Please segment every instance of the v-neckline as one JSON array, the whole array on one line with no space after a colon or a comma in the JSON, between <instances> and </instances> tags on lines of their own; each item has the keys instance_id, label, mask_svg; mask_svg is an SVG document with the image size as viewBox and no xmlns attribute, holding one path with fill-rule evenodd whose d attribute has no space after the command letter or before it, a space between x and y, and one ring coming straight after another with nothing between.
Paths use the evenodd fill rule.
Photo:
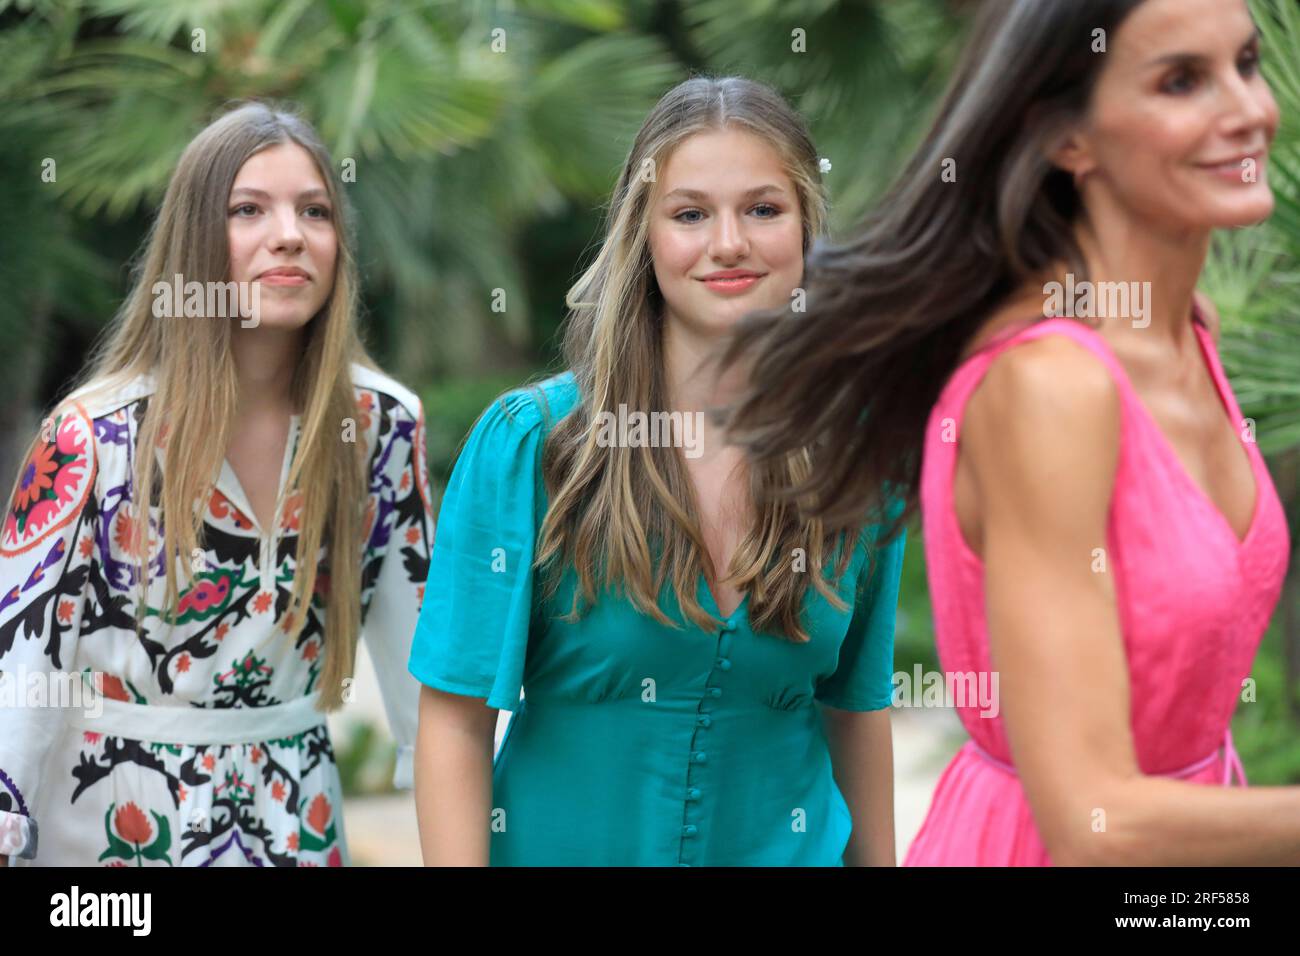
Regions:
<instances>
[{"instance_id":1,"label":"v-neckline","mask_svg":"<svg viewBox=\"0 0 1300 956\"><path fill-rule=\"evenodd\" d=\"M744 592L741 600L734 610L729 614L724 616L706 577L702 572L699 577L699 590L707 600L707 604L711 609L714 616L728 623L736 621L747 608L750 596L748 591ZM698 599L701 594L696 594Z\"/></svg>"},{"instance_id":2,"label":"v-neckline","mask_svg":"<svg viewBox=\"0 0 1300 956\"><path fill-rule=\"evenodd\" d=\"M216 484L217 489L242 513L247 517L261 538L268 537L268 529L263 527L252 506L251 501L227 458L223 455L220 473ZM280 474L276 494L276 502L273 509L270 532L274 532L280 523L284 491L296 444L301 415L291 413L289 427L282 455Z\"/></svg>"},{"instance_id":3,"label":"v-neckline","mask_svg":"<svg viewBox=\"0 0 1300 956\"><path fill-rule=\"evenodd\" d=\"M1240 537L1223 510L1206 489L1197 482L1135 387L1122 361L1104 337L1098 333L1098 337L1115 361L1135 402L1167 454L1173 461L1185 481L1215 516L1239 549L1244 548L1250 540L1258 524L1263 496L1263 489L1255 457L1250 448L1243 447L1254 488L1254 500L1246 531ZM1226 373L1221 380L1210 352L1210 344L1205 340L1211 333L1194 318L1192 323L1203 365L1210 376L1222 411L1236 435L1237 427L1232 421L1233 409L1230 395L1226 391Z\"/></svg>"}]
</instances>

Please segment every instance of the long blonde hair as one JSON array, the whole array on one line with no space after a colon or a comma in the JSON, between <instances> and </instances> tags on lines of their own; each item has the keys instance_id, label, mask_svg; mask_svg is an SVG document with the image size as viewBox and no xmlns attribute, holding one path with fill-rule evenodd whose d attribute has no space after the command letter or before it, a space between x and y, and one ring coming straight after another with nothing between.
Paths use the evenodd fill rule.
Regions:
<instances>
[{"instance_id":1,"label":"long blonde hair","mask_svg":"<svg viewBox=\"0 0 1300 956\"><path fill-rule=\"evenodd\" d=\"M357 415L350 365L354 362L376 369L357 333L358 283L347 203L328 153L310 124L291 112L253 101L225 113L200 132L183 151L134 271L132 288L78 379L84 396L151 374L156 384L139 430L134 466L129 538L141 568L136 627L141 630L150 582L149 511L160 491L166 576L165 608L153 609L164 622L173 621L179 597L177 562L192 585L189 559L203 540L202 518L233 430L239 391L231 348L232 320L154 317L152 287L177 275L204 283L230 281L227 218L230 189L241 167L252 155L277 144L296 143L313 156L332 203L338 248L333 286L327 301L304 329L303 351L291 384L294 405L302 414L298 446L274 521L279 521L284 502L294 491L302 494L293 586L282 624L293 639L306 623L317 580L320 549L327 545L329 568L319 708L331 711L341 706L344 680L352 674L360 622L362 510L367 490L362 443L338 440L343 421ZM167 465L159 483L153 448L163 447Z\"/></svg>"},{"instance_id":2,"label":"long blonde hair","mask_svg":"<svg viewBox=\"0 0 1300 956\"><path fill-rule=\"evenodd\" d=\"M536 566L550 569L550 593L558 587L557 568L572 561L580 580L570 615L595 602L597 584L624 588L634 607L665 624L676 625L659 608L657 595L670 577L679 607L691 622L707 630L714 622L697 600L697 583L702 570L714 581L719 579L704 541L692 482L675 447L606 447L593 424L602 411L614 414L620 405L639 410L667 409L661 297L654 277L648 239L650 211L658 178L643 176L643 169L663 170L673 149L693 134L733 126L755 134L776 150L798 196L803 226L803 253L825 229L827 206L815 147L800 116L773 89L742 77L693 77L670 90L651 112L633 142L611 200L604 240L594 261L569 292L564 354L579 389L579 404L548 434L543 453L543 471L550 503L540 535ZM795 502L774 500L767 490L806 478L807 454L795 453L776 466L749 470L750 497L759 513L738 546L725 580L748 592L751 626L802 643L809 639L799 615L808 580L838 609L846 606L823 578L823 564L848 530L802 519ZM836 577L846 568L853 549L840 546ZM797 554L803 554L808 574L789 566Z\"/></svg>"}]
</instances>

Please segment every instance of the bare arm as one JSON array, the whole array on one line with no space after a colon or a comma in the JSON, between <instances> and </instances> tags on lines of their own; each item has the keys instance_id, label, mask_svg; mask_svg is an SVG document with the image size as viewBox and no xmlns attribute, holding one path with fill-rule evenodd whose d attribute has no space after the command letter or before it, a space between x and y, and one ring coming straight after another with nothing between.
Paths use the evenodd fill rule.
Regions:
<instances>
[{"instance_id":1,"label":"bare arm","mask_svg":"<svg viewBox=\"0 0 1300 956\"><path fill-rule=\"evenodd\" d=\"M498 710L486 706L484 699L451 694L422 685L419 706L419 720L414 760L415 797L422 855L426 866L488 866L491 816L493 747Z\"/></svg>"},{"instance_id":2,"label":"bare arm","mask_svg":"<svg viewBox=\"0 0 1300 956\"><path fill-rule=\"evenodd\" d=\"M1109 558L1106 572L1094 572L1094 548L1106 548L1106 520L1118 456L1120 404L1107 371L1075 342L1045 337L1001 355L969 403L962 439L964 453L969 454L982 518L988 624L992 659L1000 674L1001 704L1013 758L1047 850L1057 864L1231 865L1300 863L1300 787L1231 789L1143 775L1138 768L1130 725L1130 689Z\"/></svg>"},{"instance_id":3,"label":"bare arm","mask_svg":"<svg viewBox=\"0 0 1300 956\"><path fill-rule=\"evenodd\" d=\"M892 731L889 708L875 711L854 712L831 707L821 707L833 764L835 779L849 807L854 826L844 858L846 866L896 866L896 852L894 820Z\"/></svg>"}]
</instances>

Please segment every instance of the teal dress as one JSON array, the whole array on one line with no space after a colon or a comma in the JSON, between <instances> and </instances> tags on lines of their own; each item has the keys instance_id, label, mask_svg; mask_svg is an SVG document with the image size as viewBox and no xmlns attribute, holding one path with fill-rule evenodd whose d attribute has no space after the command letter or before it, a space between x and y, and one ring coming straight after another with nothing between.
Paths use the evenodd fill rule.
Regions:
<instances>
[{"instance_id":1,"label":"teal dress","mask_svg":"<svg viewBox=\"0 0 1300 956\"><path fill-rule=\"evenodd\" d=\"M409 661L410 673L431 688L485 699L488 707L514 711L494 764L491 864L538 866L839 866L849 838L851 814L835 781L818 703L853 711L879 710L891 704L894 621L904 537L881 549L868 579L867 547L876 529L864 530L837 590L849 607L839 612L810 586L803 614L812 641L801 645L750 630L745 603L723 620L702 576L697 597L719 626L706 632L686 621L680 630L661 625L608 591L575 623L557 619L569 611L577 574L569 567L554 598L544 601L543 582L531 565L547 502L541 471L544 435L577 402L577 387L569 372L506 395L480 417L458 459L441 506L426 590ZM660 605L674 620L685 621L667 584Z\"/></svg>"}]
</instances>

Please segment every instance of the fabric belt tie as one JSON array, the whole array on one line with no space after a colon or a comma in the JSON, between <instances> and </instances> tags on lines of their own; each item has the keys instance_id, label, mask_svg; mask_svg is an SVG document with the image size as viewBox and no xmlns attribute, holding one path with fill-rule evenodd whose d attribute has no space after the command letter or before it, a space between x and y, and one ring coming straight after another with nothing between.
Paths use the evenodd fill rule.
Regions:
<instances>
[{"instance_id":1,"label":"fabric belt tie","mask_svg":"<svg viewBox=\"0 0 1300 956\"><path fill-rule=\"evenodd\" d=\"M134 704L100 696L93 698L90 706L69 708L65 712L68 725L76 729L132 739L192 746L253 743L295 736L326 722L326 714L316 709L318 694L314 693L285 703L264 706L227 708L206 708ZM97 717L87 712L102 706L102 711Z\"/></svg>"},{"instance_id":2,"label":"fabric belt tie","mask_svg":"<svg viewBox=\"0 0 1300 956\"><path fill-rule=\"evenodd\" d=\"M1231 786L1233 777L1237 777L1243 787L1247 786L1244 768L1233 743L1230 729L1225 732L1222 748L1225 765L1222 786ZM1192 776L1213 763L1221 751L1217 748L1208 755L1182 768L1153 776L1184 778ZM974 740L969 739L966 746L986 761L1005 772L1014 776L1018 775L1014 766L992 755Z\"/></svg>"}]
</instances>

